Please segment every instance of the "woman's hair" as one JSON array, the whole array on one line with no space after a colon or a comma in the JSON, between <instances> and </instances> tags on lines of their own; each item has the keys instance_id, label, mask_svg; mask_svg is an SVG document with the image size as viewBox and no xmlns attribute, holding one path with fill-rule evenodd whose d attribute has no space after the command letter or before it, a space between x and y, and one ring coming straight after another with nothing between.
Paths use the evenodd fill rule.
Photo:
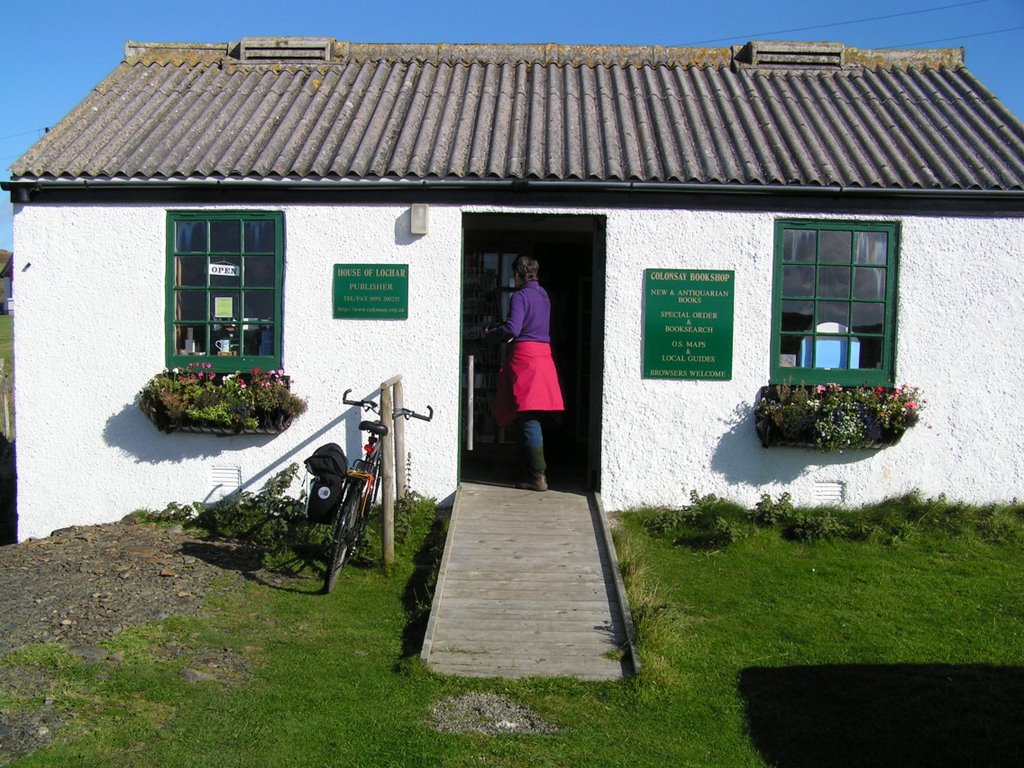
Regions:
<instances>
[{"instance_id":1,"label":"woman's hair","mask_svg":"<svg viewBox=\"0 0 1024 768\"><path fill-rule=\"evenodd\" d=\"M539 263L534 257L523 255L519 255L513 263L513 269L514 273L524 279L524 281L538 280L539 270Z\"/></svg>"}]
</instances>

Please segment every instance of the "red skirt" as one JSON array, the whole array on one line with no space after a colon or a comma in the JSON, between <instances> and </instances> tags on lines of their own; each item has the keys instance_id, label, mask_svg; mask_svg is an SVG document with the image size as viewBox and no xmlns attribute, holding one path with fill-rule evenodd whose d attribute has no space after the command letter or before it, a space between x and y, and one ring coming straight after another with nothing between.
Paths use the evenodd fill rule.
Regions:
<instances>
[{"instance_id":1,"label":"red skirt","mask_svg":"<svg viewBox=\"0 0 1024 768\"><path fill-rule=\"evenodd\" d=\"M550 344L542 342L516 342L510 345L510 353L499 375L496 400L495 416L500 427L505 427L515 419L518 413L526 411L564 411L564 402L550 348Z\"/></svg>"}]
</instances>

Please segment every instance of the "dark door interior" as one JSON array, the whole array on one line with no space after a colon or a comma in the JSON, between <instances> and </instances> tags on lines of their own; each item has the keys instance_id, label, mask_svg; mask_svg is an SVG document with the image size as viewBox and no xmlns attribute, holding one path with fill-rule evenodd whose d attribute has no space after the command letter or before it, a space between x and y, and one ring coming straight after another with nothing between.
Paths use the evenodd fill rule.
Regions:
<instances>
[{"instance_id":1,"label":"dark door interior","mask_svg":"<svg viewBox=\"0 0 1024 768\"><path fill-rule=\"evenodd\" d=\"M591 216L511 215L468 214L464 217L462 423L461 478L466 481L505 484L515 480L516 464L515 437L511 429L498 429L493 414L498 372L503 362L506 346L481 340L482 327L505 316L512 288L511 264L519 254L530 254L540 261L540 282L550 296L552 307L551 328L552 348L567 410L550 418L544 427L545 450L552 487L594 486L592 441L598 429L592 412L594 355L600 353L600 341L595 346L593 314L595 285L593 277L598 251L594 244L603 234L600 220Z\"/></svg>"}]
</instances>

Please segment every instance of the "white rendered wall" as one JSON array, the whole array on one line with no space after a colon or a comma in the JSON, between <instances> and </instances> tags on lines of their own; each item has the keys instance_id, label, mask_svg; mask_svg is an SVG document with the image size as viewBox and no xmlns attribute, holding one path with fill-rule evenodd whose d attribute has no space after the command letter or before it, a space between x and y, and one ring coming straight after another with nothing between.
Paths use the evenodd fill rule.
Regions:
<instances>
[{"instance_id":1,"label":"white rendered wall","mask_svg":"<svg viewBox=\"0 0 1024 768\"><path fill-rule=\"evenodd\" d=\"M670 211L617 211L608 213L603 455L602 492L608 510L657 502L684 503L691 489L752 505L764 491L776 496L788 490L798 504L814 504L817 490L841 489L847 505L872 502L917 489L926 494L983 502L1024 496L1024 410L1018 402L1024 383L1024 330L1020 322L1020 298L1024 293L1024 223L1023 219L900 217L896 380L921 387L928 404L921 424L908 431L898 445L880 450L827 454L805 449L763 448L755 436L752 413L757 390L768 383L774 223L778 217L814 218L782 211L770 214ZM735 269L735 329L731 381L643 380L641 355L643 270L650 267Z\"/></svg>"},{"instance_id":2,"label":"white rendered wall","mask_svg":"<svg viewBox=\"0 0 1024 768\"><path fill-rule=\"evenodd\" d=\"M238 467L245 488L257 490L271 473L305 458L321 442L338 441L350 456L359 451L358 415L339 402L345 388L365 397L392 374L404 374L407 406L436 408L433 423L408 422L411 488L445 500L457 483L461 246L462 212L527 212L523 209L431 206L430 235L410 237L407 206L247 206L255 210L284 210L286 231L283 364L310 410L278 437L223 437L159 433L134 405L137 392L164 364L165 206L15 206L15 255L19 292L15 329L19 538L42 536L64 526L114 521L134 509L216 497L211 470ZM590 209L608 219L601 483L604 502L609 511L647 503L683 504L691 489L753 504L762 492L790 492L798 503L811 503L819 486L841 488L849 505L878 500L913 489L981 502L1024 496L1024 415L1018 401L1024 380L1019 302L1024 286L1024 219L900 217L897 382L921 386L929 404L922 423L891 448L834 455L789 448L762 449L752 427L753 398L768 379L774 221L792 214ZM671 381L642 379L643 270L651 268L735 269L735 335L731 381ZM333 320L331 265L344 262L409 263L409 320ZM579 209L532 209L531 213L584 213Z\"/></svg>"},{"instance_id":3,"label":"white rendered wall","mask_svg":"<svg viewBox=\"0 0 1024 768\"><path fill-rule=\"evenodd\" d=\"M433 422L409 421L406 431L411 489L443 500L455 490L457 461L458 333L460 320L461 216L457 209L432 211L430 236L409 236L409 206L346 208L331 206L223 206L232 210L284 210L286 234L282 364L293 379L293 391L308 400L309 410L281 435L225 437L158 432L135 405L136 396L149 378L163 369L166 206L35 206L15 206L16 265L21 303L15 329L19 539L42 536L62 527L113 521L138 508L161 509L170 501L189 502L223 495L210 476L215 467L239 468L244 489L258 490L269 475L293 462L299 463L323 442L339 442L351 458L362 445L356 428L360 417L340 400L345 388L364 398L395 373L404 375L406 406L416 409L436 408ZM332 264L348 262L409 263L409 319L403 322L332 319Z\"/></svg>"}]
</instances>

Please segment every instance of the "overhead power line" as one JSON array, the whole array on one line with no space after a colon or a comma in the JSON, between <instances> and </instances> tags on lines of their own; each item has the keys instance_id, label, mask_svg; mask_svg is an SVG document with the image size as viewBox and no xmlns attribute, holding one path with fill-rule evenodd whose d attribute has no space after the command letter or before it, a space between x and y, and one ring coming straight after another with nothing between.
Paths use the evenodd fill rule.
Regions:
<instances>
[{"instance_id":1,"label":"overhead power line","mask_svg":"<svg viewBox=\"0 0 1024 768\"><path fill-rule=\"evenodd\" d=\"M948 42L993 35L1020 30L1024 30L1024 25L1012 27L991 31L961 35L950 37L895 44L880 47L894 48L911 47L936 43Z\"/></svg>"},{"instance_id":2,"label":"overhead power line","mask_svg":"<svg viewBox=\"0 0 1024 768\"><path fill-rule=\"evenodd\" d=\"M0 141L16 138L27 135L37 133L42 133L47 131L47 128L43 127L14 134L2 137L0 137Z\"/></svg>"},{"instance_id":3,"label":"overhead power line","mask_svg":"<svg viewBox=\"0 0 1024 768\"><path fill-rule=\"evenodd\" d=\"M817 25L760 32L683 43L679 46L701 45L718 42L740 39L750 40L772 35L784 34L836 27L891 19L929 13L961 7L976 5L991 2L991 0L971 0L967 2L963 2L913 11L909 11Z\"/></svg>"}]
</instances>

